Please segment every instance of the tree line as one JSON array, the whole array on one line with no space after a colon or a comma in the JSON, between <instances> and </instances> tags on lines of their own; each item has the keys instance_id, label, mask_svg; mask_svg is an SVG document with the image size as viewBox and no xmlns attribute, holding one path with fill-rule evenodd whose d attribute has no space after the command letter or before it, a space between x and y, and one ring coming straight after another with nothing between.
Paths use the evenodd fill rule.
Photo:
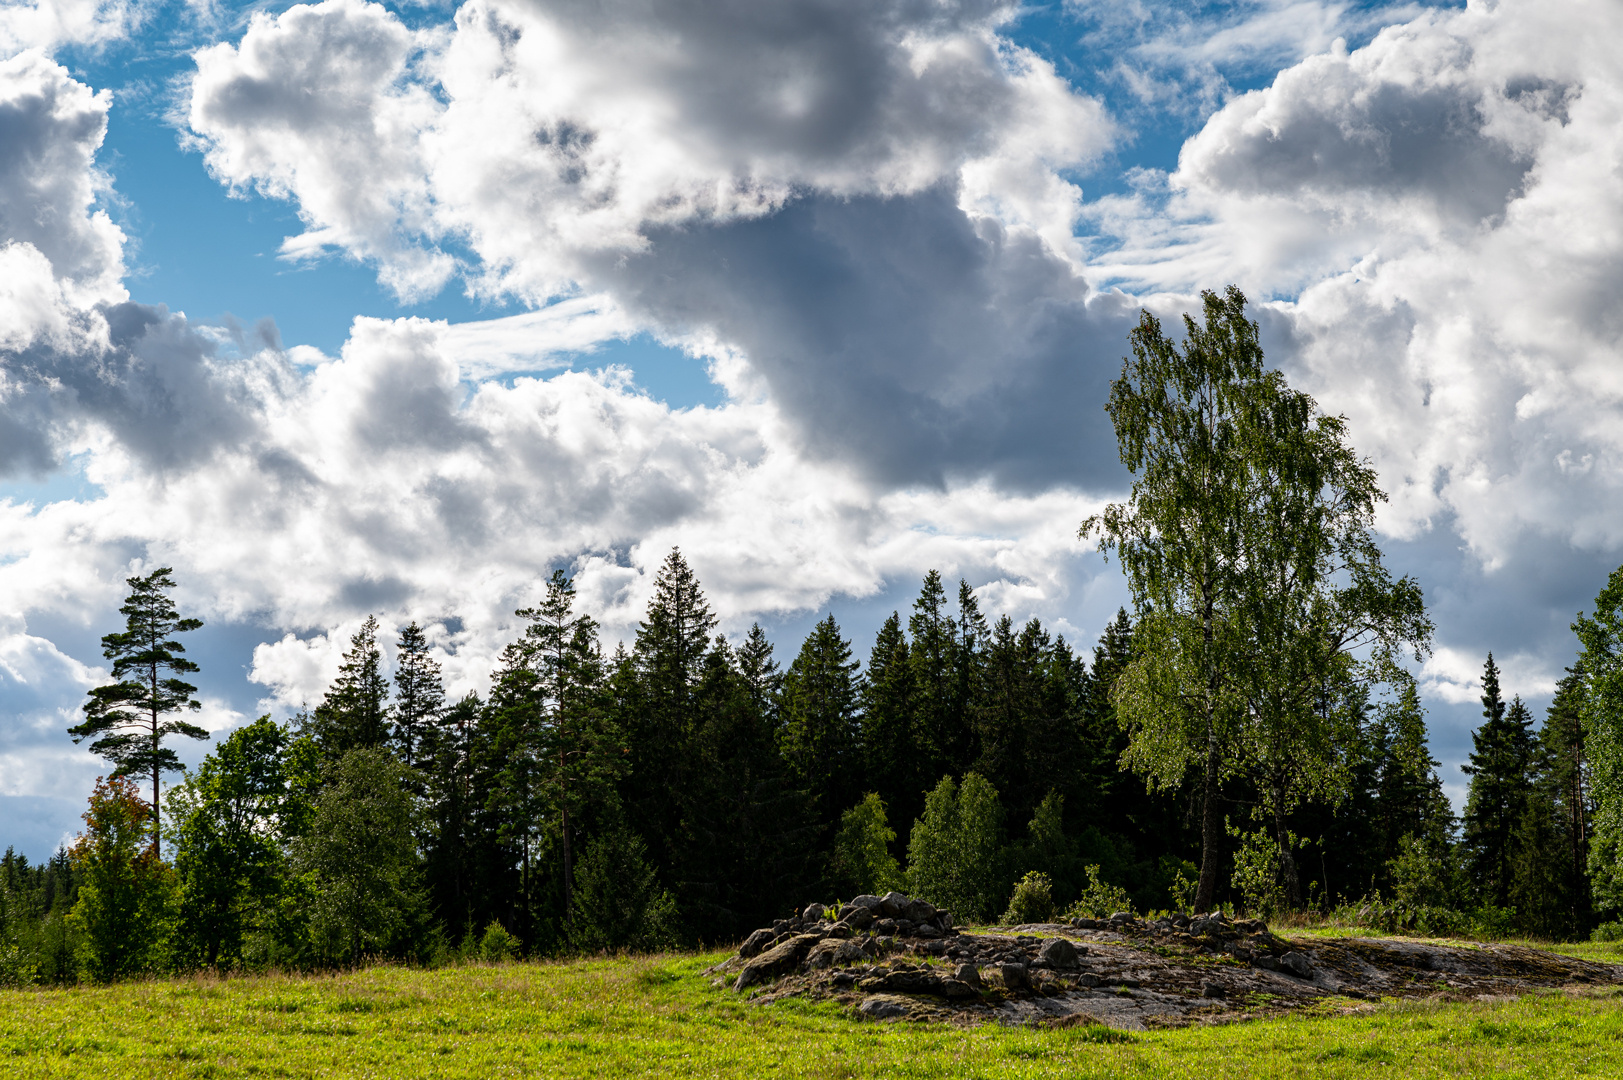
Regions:
<instances>
[{"instance_id":1,"label":"tree line","mask_svg":"<svg viewBox=\"0 0 1623 1080\"><path fill-rule=\"evenodd\" d=\"M833 614L818 622L785 666L759 624L729 640L679 550L666 557L634 639L608 648L562 570L547 579L481 694L449 699L422 626L398 628L390 671L373 617L356 632L322 701L278 724L266 716L231 733L163 793L162 776L182 772L173 739L208 737L183 717L199 707L182 638L202 625L175 610L169 567L130 579L124 629L102 639L114 681L93 691L71 736L108 760L75 846L36 866L9 850L0 864L0 979L15 982L104 979L157 970L342 967L380 956L420 962L729 942L806 902L900 887L951 909L960 922L1041 920L1065 909L1236 907L1267 916L1340 907L1367 921L1444 930L1582 936L1623 904L1618 858L1623 814L1623 568L1576 626L1582 650L1540 726L1518 696L1506 702L1489 655L1465 812L1455 819L1428 746L1423 702L1405 661L1424 657L1432 633L1418 583L1387 573L1373 537L1374 471L1347 446L1345 426L1266 367L1239 291L1205 295L1204 325L1187 316L1180 346L1146 313L1108 404L1134 490L1081 528L1121 564L1133 598L1085 652L1033 620L983 614L974 590L930 571L908 610L891 613L860 663Z\"/></svg>"}]
</instances>

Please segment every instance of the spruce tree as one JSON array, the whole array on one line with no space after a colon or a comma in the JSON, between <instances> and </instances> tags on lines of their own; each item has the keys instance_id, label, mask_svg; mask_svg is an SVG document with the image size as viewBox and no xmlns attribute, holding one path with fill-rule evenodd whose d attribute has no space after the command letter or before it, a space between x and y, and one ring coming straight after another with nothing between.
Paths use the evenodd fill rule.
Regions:
<instances>
[{"instance_id":1,"label":"spruce tree","mask_svg":"<svg viewBox=\"0 0 1623 1080\"><path fill-rule=\"evenodd\" d=\"M351 749L383 747L389 739L389 685L383 670L381 653L377 643L378 621L370 614L351 638L349 650L344 653L338 676L313 714L313 732L329 762L335 762Z\"/></svg>"},{"instance_id":2,"label":"spruce tree","mask_svg":"<svg viewBox=\"0 0 1623 1080\"><path fill-rule=\"evenodd\" d=\"M1532 785L1530 774L1533 749L1530 714L1517 696L1508 710L1500 692L1499 671L1490 652L1484 668L1482 701L1484 722L1473 734L1474 749L1462 771L1472 778L1462 822L1467 873L1480 899L1501 908L1510 905L1516 828L1523 815Z\"/></svg>"},{"instance_id":3,"label":"spruce tree","mask_svg":"<svg viewBox=\"0 0 1623 1080\"><path fill-rule=\"evenodd\" d=\"M411 767L417 766L421 745L444 706L444 695L440 666L430 653L430 648L421 628L414 621L403 630L397 645L397 659L394 677L395 700L392 712L393 739L403 763Z\"/></svg>"},{"instance_id":4,"label":"spruce tree","mask_svg":"<svg viewBox=\"0 0 1623 1080\"><path fill-rule=\"evenodd\" d=\"M1590 825L1594 810L1590 786L1585 733L1582 721L1584 686L1581 673L1571 668L1558 685L1540 734L1546 768L1546 778L1564 850L1563 888L1569 907L1569 922L1576 931L1592 921L1587 871Z\"/></svg>"},{"instance_id":5,"label":"spruce tree","mask_svg":"<svg viewBox=\"0 0 1623 1080\"><path fill-rule=\"evenodd\" d=\"M945 590L939 572L933 569L926 574L919 597L915 600L909 622L910 647L908 655L911 666L915 716L914 743L920 758L920 773L926 777L953 773L957 749L962 741L963 710L961 696L958 626L947 610Z\"/></svg>"},{"instance_id":6,"label":"spruce tree","mask_svg":"<svg viewBox=\"0 0 1623 1080\"><path fill-rule=\"evenodd\" d=\"M864 773L875 792L899 822L908 823L920 813L926 783L920 746L915 742L915 706L914 673L910 660L909 645L898 613L893 611L878 631L861 685L861 738Z\"/></svg>"},{"instance_id":7,"label":"spruce tree","mask_svg":"<svg viewBox=\"0 0 1623 1080\"><path fill-rule=\"evenodd\" d=\"M184 646L173 637L202 627L201 619L181 618L166 592L175 587L170 567L161 567L144 576L126 579L132 590L119 612L127 618L125 630L102 637L103 655L113 661L112 676L116 681L91 690L84 709L86 720L68 730L76 743L92 737L91 750L114 764L113 779L134 775L151 779L151 850L155 857L160 849L160 785L162 773L182 771L183 766L174 750L163 745L165 739L177 735L202 741L209 736L205 729L180 719L165 719L175 713L200 710L201 703L193 696L198 689L178 676L198 672L198 666L183 656Z\"/></svg>"},{"instance_id":8,"label":"spruce tree","mask_svg":"<svg viewBox=\"0 0 1623 1080\"><path fill-rule=\"evenodd\" d=\"M639 627L632 655L636 678L626 712L620 718L630 750L630 770L623 787L628 800L628 825L648 840L654 862L664 876L671 870L678 840L679 811L688 780L695 734L702 723L694 698L704 677L706 659L716 621L698 580L678 548L672 549L657 575L647 613Z\"/></svg>"},{"instance_id":9,"label":"spruce tree","mask_svg":"<svg viewBox=\"0 0 1623 1080\"><path fill-rule=\"evenodd\" d=\"M783 685L781 753L797 783L814 795L821 827L830 828L841 811L856 801L863 784L859 754L857 720L858 699L856 673L859 665L851 659L851 646L842 636L832 614L815 626L786 674Z\"/></svg>"}]
</instances>

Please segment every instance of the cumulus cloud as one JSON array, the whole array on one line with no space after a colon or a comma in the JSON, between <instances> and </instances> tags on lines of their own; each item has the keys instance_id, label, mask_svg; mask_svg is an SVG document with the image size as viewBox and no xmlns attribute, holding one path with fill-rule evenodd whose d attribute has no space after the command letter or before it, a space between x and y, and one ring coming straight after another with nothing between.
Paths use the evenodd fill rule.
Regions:
<instances>
[{"instance_id":1,"label":"cumulus cloud","mask_svg":"<svg viewBox=\"0 0 1623 1080\"><path fill-rule=\"evenodd\" d=\"M1183 149L1178 168L1161 185L1089 208L1121 246L1095 262L1096 271L1137 290L1187 290L1198 284L1236 279L1260 298L1279 296L1264 319L1292 380L1350 419L1356 445L1372 455L1394 500L1382 520L1448 615L1444 643L1479 658L1489 647L1514 658L1527 687L1548 688L1571 655L1570 622L1622 550L1623 379L1615 293L1623 232L1615 195L1615 166L1623 149L1623 67L1605 43L1623 29L1616 9L1554 3L1482 5L1429 13L1383 31L1361 50L1334 49L1283 70L1269 87L1230 101ZM1457 670L1437 685L1466 685Z\"/></svg>"},{"instance_id":2,"label":"cumulus cloud","mask_svg":"<svg viewBox=\"0 0 1623 1080\"><path fill-rule=\"evenodd\" d=\"M1096 502L1062 491L1014 498L993 488L886 493L845 467L806 461L770 402L675 410L635 392L615 369L472 383L459 379L454 327L418 319L359 319L340 357L303 370L272 348L238 360L234 386L249 387L254 423L209 455L157 473L117 442L99 448L87 473L106 493L100 499L35 507L0 504L0 587L23 612L110 608L135 553L185 569L183 604L214 621L250 621L294 631L256 650L254 676L286 707L318 697L360 617L375 611L393 625L415 618L431 625L457 686L480 687L512 632L512 609L532 602L537 584L555 566L573 571L585 606L620 634L642 616L654 570L672 545L689 551L719 612L735 630L762 612L813 609L835 594L863 595L935 561L1024 589L1023 606L1052 617L1072 585L1094 574L1072 529Z\"/></svg>"},{"instance_id":3,"label":"cumulus cloud","mask_svg":"<svg viewBox=\"0 0 1623 1080\"><path fill-rule=\"evenodd\" d=\"M48 52L65 45L80 44L97 47L122 38L142 20L141 4L120 0L25 0L0 6L0 55L8 55L32 49Z\"/></svg>"}]
</instances>

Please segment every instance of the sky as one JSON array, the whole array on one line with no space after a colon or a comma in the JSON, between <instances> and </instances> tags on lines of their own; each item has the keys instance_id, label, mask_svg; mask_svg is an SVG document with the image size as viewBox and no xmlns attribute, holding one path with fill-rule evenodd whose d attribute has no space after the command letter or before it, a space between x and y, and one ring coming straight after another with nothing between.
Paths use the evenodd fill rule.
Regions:
<instances>
[{"instance_id":1,"label":"sky","mask_svg":"<svg viewBox=\"0 0 1623 1080\"><path fill-rule=\"evenodd\" d=\"M812 623L831 611L863 657L885 615L908 606L928 568L975 587L983 611L1041 620L1087 649L1128 595L1118 571L1075 535L1080 520L1129 490L1103 403L1141 309L1175 321L1208 288L1245 290L1271 362L1347 426L1389 495L1377 523L1389 566L1420 581L1437 628L1432 655L1415 665L1447 791L1459 803L1484 655L1495 653L1506 687L1541 713L1576 648L1569 626L1623 559L1620 291L1622 287L1623 6L1566 0L1442 3L897 0L500 0L235 5L207 0L33 0L0 4L0 841L40 859L72 833L101 762L65 734L108 667L100 650L133 575L173 566L179 607L207 624L189 638L210 731L317 702L361 620L424 624L454 693L479 689L551 570L566 569L610 641L632 637L665 553L680 545L730 635L759 620L787 664Z\"/></svg>"}]
</instances>

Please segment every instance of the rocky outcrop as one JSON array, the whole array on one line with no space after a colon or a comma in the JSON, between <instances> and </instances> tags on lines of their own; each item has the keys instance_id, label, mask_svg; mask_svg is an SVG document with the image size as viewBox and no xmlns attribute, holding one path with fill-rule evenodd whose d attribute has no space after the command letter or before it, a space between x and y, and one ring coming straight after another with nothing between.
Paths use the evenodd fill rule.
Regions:
<instances>
[{"instance_id":1,"label":"rocky outcrop","mask_svg":"<svg viewBox=\"0 0 1623 1080\"><path fill-rule=\"evenodd\" d=\"M1368 1002L1389 998L1498 996L1547 987L1623 984L1623 969L1516 946L1460 946L1410 940L1283 938L1263 923L1216 914L1194 918L1177 915L1148 922L1125 912L1104 918L967 933L953 926L951 914L899 893L855 898L834 911L818 903L749 935L736 954L709 971L716 984L749 993L760 1003L791 996L836 999L867 1019L1021 1023L1090 1020L1128 1029L1277 1014L1339 1001L1342 1008L1369 1008Z\"/></svg>"}]
</instances>

